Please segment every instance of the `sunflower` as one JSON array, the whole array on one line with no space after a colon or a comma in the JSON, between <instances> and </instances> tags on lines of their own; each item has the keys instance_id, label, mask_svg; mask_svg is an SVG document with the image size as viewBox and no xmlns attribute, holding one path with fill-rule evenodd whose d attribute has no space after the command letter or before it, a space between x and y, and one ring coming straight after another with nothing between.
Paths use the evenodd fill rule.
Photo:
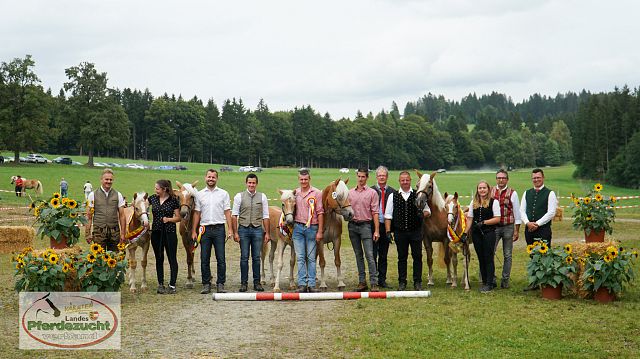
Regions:
<instances>
[{"instance_id":1,"label":"sunflower","mask_svg":"<svg viewBox=\"0 0 640 359\"><path fill-rule=\"evenodd\" d=\"M603 258L606 263L610 263L613 259L613 257L609 254L608 254L603 257Z\"/></svg>"},{"instance_id":2,"label":"sunflower","mask_svg":"<svg viewBox=\"0 0 640 359\"><path fill-rule=\"evenodd\" d=\"M534 247L535 247L532 243L531 245L527 245L527 253L530 254L532 253Z\"/></svg>"},{"instance_id":3,"label":"sunflower","mask_svg":"<svg viewBox=\"0 0 640 359\"><path fill-rule=\"evenodd\" d=\"M34 212L34 216L37 217L39 216L41 211L40 208L35 208Z\"/></svg>"},{"instance_id":4,"label":"sunflower","mask_svg":"<svg viewBox=\"0 0 640 359\"><path fill-rule=\"evenodd\" d=\"M124 251L126 247L126 244L124 242L120 242L119 244L118 242L117 249L120 251Z\"/></svg>"},{"instance_id":5,"label":"sunflower","mask_svg":"<svg viewBox=\"0 0 640 359\"><path fill-rule=\"evenodd\" d=\"M44 256L42 257L47 259L52 255L56 253L51 249L47 249L43 252L42 256Z\"/></svg>"},{"instance_id":6,"label":"sunflower","mask_svg":"<svg viewBox=\"0 0 640 359\"><path fill-rule=\"evenodd\" d=\"M64 263L63 268L62 266L62 271L65 273L67 273L70 269L71 266L67 263Z\"/></svg>"},{"instance_id":7,"label":"sunflower","mask_svg":"<svg viewBox=\"0 0 640 359\"><path fill-rule=\"evenodd\" d=\"M593 216L589 215L585 218L587 221L591 221L592 219L592 217Z\"/></svg>"},{"instance_id":8,"label":"sunflower","mask_svg":"<svg viewBox=\"0 0 640 359\"><path fill-rule=\"evenodd\" d=\"M78 204L75 200L71 199L69 199L66 204L68 208L73 209L75 209L76 208Z\"/></svg>"},{"instance_id":9,"label":"sunflower","mask_svg":"<svg viewBox=\"0 0 640 359\"><path fill-rule=\"evenodd\" d=\"M573 259L572 256L567 256L565 260L567 264L571 264L573 263Z\"/></svg>"},{"instance_id":10,"label":"sunflower","mask_svg":"<svg viewBox=\"0 0 640 359\"><path fill-rule=\"evenodd\" d=\"M543 243L539 251L542 254L546 254L548 251L549 247L544 243Z\"/></svg>"},{"instance_id":11,"label":"sunflower","mask_svg":"<svg viewBox=\"0 0 640 359\"><path fill-rule=\"evenodd\" d=\"M94 255L101 252L102 251L102 247L101 245L97 243L93 243L90 248L91 251Z\"/></svg>"},{"instance_id":12,"label":"sunflower","mask_svg":"<svg viewBox=\"0 0 640 359\"><path fill-rule=\"evenodd\" d=\"M30 206L29 206L32 210L36 208L36 206L35 202L31 202Z\"/></svg>"},{"instance_id":13,"label":"sunflower","mask_svg":"<svg viewBox=\"0 0 640 359\"><path fill-rule=\"evenodd\" d=\"M567 254L571 254L572 252L572 248L571 244L566 244L564 247L564 249Z\"/></svg>"},{"instance_id":14,"label":"sunflower","mask_svg":"<svg viewBox=\"0 0 640 359\"><path fill-rule=\"evenodd\" d=\"M598 202L602 201L603 200L603 196L599 193L597 193L594 197L594 199Z\"/></svg>"},{"instance_id":15,"label":"sunflower","mask_svg":"<svg viewBox=\"0 0 640 359\"><path fill-rule=\"evenodd\" d=\"M18 270L22 268L23 265L19 262L18 262L15 267L17 268L15 269L19 269Z\"/></svg>"},{"instance_id":16,"label":"sunflower","mask_svg":"<svg viewBox=\"0 0 640 359\"><path fill-rule=\"evenodd\" d=\"M103 257L103 259L106 261L108 261L113 258L108 254L104 254Z\"/></svg>"},{"instance_id":17,"label":"sunflower","mask_svg":"<svg viewBox=\"0 0 640 359\"><path fill-rule=\"evenodd\" d=\"M609 246L606 251L609 256L611 256L612 259L617 257L619 252L618 253L618 249L614 246Z\"/></svg>"},{"instance_id":18,"label":"sunflower","mask_svg":"<svg viewBox=\"0 0 640 359\"><path fill-rule=\"evenodd\" d=\"M50 255L48 259L51 264L54 265L58 263L59 259L58 255L55 253L54 253Z\"/></svg>"},{"instance_id":19,"label":"sunflower","mask_svg":"<svg viewBox=\"0 0 640 359\"><path fill-rule=\"evenodd\" d=\"M586 279L590 282L593 283L595 279L594 278L593 276L590 276Z\"/></svg>"},{"instance_id":20,"label":"sunflower","mask_svg":"<svg viewBox=\"0 0 640 359\"><path fill-rule=\"evenodd\" d=\"M93 268L89 268L86 272L86 275L88 275L92 274L93 270Z\"/></svg>"},{"instance_id":21,"label":"sunflower","mask_svg":"<svg viewBox=\"0 0 640 359\"><path fill-rule=\"evenodd\" d=\"M591 202L591 198L590 197L586 197L585 196L584 201L585 204L589 204Z\"/></svg>"},{"instance_id":22,"label":"sunflower","mask_svg":"<svg viewBox=\"0 0 640 359\"><path fill-rule=\"evenodd\" d=\"M68 198L64 197L61 199L61 202L63 205L68 204L66 203L70 200Z\"/></svg>"},{"instance_id":23,"label":"sunflower","mask_svg":"<svg viewBox=\"0 0 640 359\"><path fill-rule=\"evenodd\" d=\"M52 198L55 198L59 199L61 198L61 194L57 192L54 192Z\"/></svg>"},{"instance_id":24,"label":"sunflower","mask_svg":"<svg viewBox=\"0 0 640 359\"><path fill-rule=\"evenodd\" d=\"M107 264L109 267L110 268L115 268L115 267L117 263L117 261L115 259L111 258L107 260Z\"/></svg>"},{"instance_id":25,"label":"sunflower","mask_svg":"<svg viewBox=\"0 0 640 359\"><path fill-rule=\"evenodd\" d=\"M96 260L96 255L93 253L89 253L87 256L87 261L90 263L94 263Z\"/></svg>"},{"instance_id":26,"label":"sunflower","mask_svg":"<svg viewBox=\"0 0 640 359\"><path fill-rule=\"evenodd\" d=\"M539 241L534 241L532 244L534 247L539 245L542 243Z\"/></svg>"},{"instance_id":27,"label":"sunflower","mask_svg":"<svg viewBox=\"0 0 640 359\"><path fill-rule=\"evenodd\" d=\"M573 200L574 205L577 206L578 206L580 202L579 199L575 198Z\"/></svg>"},{"instance_id":28,"label":"sunflower","mask_svg":"<svg viewBox=\"0 0 640 359\"><path fill-rule=\"evenodd\" d=\"M54 197L54 198L51 199L50 204L55 208L59 208L61 204L61 203L59 199Z\"/></svg>"},{"instance_id":29,"label":"sunflower","mask_svg":"<svg viewBox=\"0 0 640 359\"><path fill-rule=\"evenodd\" d=\"M603 188L603 187L600 183L596 183L594 186L594 190L597 192L601 191Z\"/></svg>"},{"instance_id":30,"label":"sunflower","mask_svg":"<svg viewBox=\"0 0 640 359\"><path fill-rule=\"evenodd\" d=\"M580 265L583 266L587 263L586 262L584 258L579 257L578 260L577 260Z\"/></svg>"},{"instance_id":31,"label":"sunflower","mask_svg":"<svg viewBox=\"0 0 640 359\"><path fill-rule=\"evenodd\" d=\"M75 218L79 215L75 212L71 212L69 215L70 218Z\"/></svg>"},{"instance_id":32,"label":"sunflower","mask_svg":"<svg viewBox=\"0 0 640 359\"><path fill-rule=\"evenodd\" d=\"M48 269L46 265L44 265L42 269L44 270L42 271L47 271Z\"/></svg>"},{"instance_id":33,"label":"sunflower","mask_svg":"<svg viewBox=\"0 0 640 359\"><path fill-rule=\"evenodd\" d=\"M29 247L25 247L22 251L22 254L26 254L33 251L33 248L31 246L27 246Z\"/></svg>"}]
</instances>

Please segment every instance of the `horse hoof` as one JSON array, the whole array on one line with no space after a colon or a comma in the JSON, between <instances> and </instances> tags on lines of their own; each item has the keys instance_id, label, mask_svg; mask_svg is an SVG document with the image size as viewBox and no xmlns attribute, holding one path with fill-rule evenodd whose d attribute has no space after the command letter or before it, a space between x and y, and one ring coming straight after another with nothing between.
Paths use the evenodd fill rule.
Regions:
<instances>
[{"instance_id":1,"label":"horse hoof","mask_svg":"<svg viewBox=\"0 0 640 359\"><path fill-rule=\"evenodd\" d=\"M338 286L337 289L339 291L344 291L346 287L347 286Z\"/></svg>"},{"instance_id":2,"label":"horse hoof","mask_svg":"<svg viewBox=\"0 0 640 359\"><path fill-rule=\"evenodd\" d=\"M260 284L261 282L261 285L266 285L266 280L261 280Z\"/></svg>"},{"instance_id":3,"label":"horse hoof","mask_svg":"<svg viewBox=\"0 0 640 359\"><path fill-rule=\"evenodd\" d=\"M435 285L435 283L431 282L430 282L426 284L430 287L436 286Z\"/></svg>"},{"instance_id":4,"label":"horse hoof","mask_svg":"<svg viewBox=\"0 0 640 359\"><path fill-rule=\"evenodd\" d=\"M275 293L280 293L281 291L281 289L279 288L274 288L273 291Z\"/></svg>"},{"instance_id":5,"label":"horse hoof","mask_svg":"<svg viewBox=\"0 0 640 359\"><path fill-rule=\"evenodd\" d=\"M135 288L130 288L130 292L133 294L136 294L137 293L137 289Z\"/></svg>"},{"instance_id":6,"label":"horse hoof","mask_svg":"<svg viewBox=\"0 0 640 359\"><path fill-rule=\"evenodd\" d=\"M188 282L187 284L186 282L185 288L189 289L193 289L194 287L194 283Z\"/></svg>"}]
</instances>

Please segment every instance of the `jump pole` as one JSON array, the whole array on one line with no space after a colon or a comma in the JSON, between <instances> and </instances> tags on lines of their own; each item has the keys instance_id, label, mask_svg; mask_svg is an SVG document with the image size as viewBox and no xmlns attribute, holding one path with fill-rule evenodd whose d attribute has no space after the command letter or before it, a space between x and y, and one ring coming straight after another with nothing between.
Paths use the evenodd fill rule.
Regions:
<instances>
[{"instance_id":1,"label":"jump pole","mask_svg":"<svg viewBox=\"0 0 640 359\"><path fill-rule=\"evenodd\" d=\"M431 297L431 291L389 291L385 292L331 292L309 293L214 293L212 297L214 301L299 301L312 300L316 301L321 300L336 300L359 299L367 298L376 299L403 298L422 298Z\"/></svg>"}]
</instances>

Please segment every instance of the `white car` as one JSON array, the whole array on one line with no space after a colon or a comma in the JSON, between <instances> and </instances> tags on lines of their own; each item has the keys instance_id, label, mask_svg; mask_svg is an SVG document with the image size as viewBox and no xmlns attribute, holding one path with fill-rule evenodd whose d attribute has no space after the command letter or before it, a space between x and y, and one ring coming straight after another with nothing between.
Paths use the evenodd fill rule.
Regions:
<instances>
[{"instance_id":1,"label":"white car","mask_svg":"<svg viewBox=\"0 0 640 359\"><path fill-rule=\"evenodd\" d=\"M124 167L128 168L139 169L144 169L144 166L140 165L141 164L130 163L128 165L127 163Z\"/></svg>"},{"instance_id":2,"label":"white car","mask_svg":"<svg viewBox=\"0 0 640 359\"><path fill-rule=\"evenodd\" d=\"M341 173L349 173L350 169L349 171L349 168L342 168L338 171Z\"/></svg>"},{"instance_id":3,"label":"white car","mask_svg":"<svg viewBox=\"0 0 640 359\"><path fill-rule=\"evenodd\" d=\"M27 157L26 161L30 163L47 163L50 161L46 159L46 158L39 154L29 154Z\"/></svg>"},{"instance_id":4,"label":"white car","mask_svg":"<svg viewBox=\"0 0 640 359\"><path fill-rule=\"evenodd\" d=\"M243 166L238 169L239 172L256 172L256 169L252 166Z\"/></svg>"}]
</instances>

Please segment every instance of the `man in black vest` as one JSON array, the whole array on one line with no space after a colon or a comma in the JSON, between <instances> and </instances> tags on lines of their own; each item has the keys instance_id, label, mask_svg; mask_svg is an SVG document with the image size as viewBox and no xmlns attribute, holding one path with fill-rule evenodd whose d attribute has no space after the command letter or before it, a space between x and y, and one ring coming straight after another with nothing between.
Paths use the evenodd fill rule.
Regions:
<instances>
[{"instance_id":1,"label":"man in black vest","mask_svg":"<svg viewBox=\"0 0 640 359\"><path fill-rule=\"evenodd\" d=\"M386 235L386 231L380 229L380 237L373 245L373 252L378 271L378 283L379 287L386 289L390 288L386 282L387 266L387 259L390 242L391 237ZM380 199L379 204L380 212L379 216L380 228L384 228L384 214L387 201L392 193L396 193L395 189L387 185L388 175L388 169L384 166L379 166L376 170L376 174L377 184L371 187L376 191ZM373 223L372 225L372 234L373 232Z\"/></svg>"},{"instance_id":2,"label":"man in black vest","mask_svg":"<svg viewBox=\"0 0 640 359\"><path fill-rule=\"evenodd\" d=\"M389 196L386 206L385 213L385 228L387 236L390 237L392 229L394 231L398 255L398 274L399 290L402 291L406 289L407 281L407 262L409 247L411 248L411 253L413 260L413 280L415 290L422 290L422 249L421 232L422 222L424 214L415 204L416 195L411 186L411 177L408 171L402 171L399 176L400 190Z\"/></svg>"},{"instance_id":3,"label":"man in black vest","mask_svg":"<svg viewBox=\"0 0 640 359\"><path fill-rule=\"evenodd\" d=\"M525 238L527 244L531 244L538 238L543 239L550 247L552 238L551 223L557 208L557 198L554 192L544 185L544 173L542 169L537 168L532 171L532 181L534 187L526 191L523 196L520 208L522 222L525 226Z\"/></svg>"}]
</instances>

